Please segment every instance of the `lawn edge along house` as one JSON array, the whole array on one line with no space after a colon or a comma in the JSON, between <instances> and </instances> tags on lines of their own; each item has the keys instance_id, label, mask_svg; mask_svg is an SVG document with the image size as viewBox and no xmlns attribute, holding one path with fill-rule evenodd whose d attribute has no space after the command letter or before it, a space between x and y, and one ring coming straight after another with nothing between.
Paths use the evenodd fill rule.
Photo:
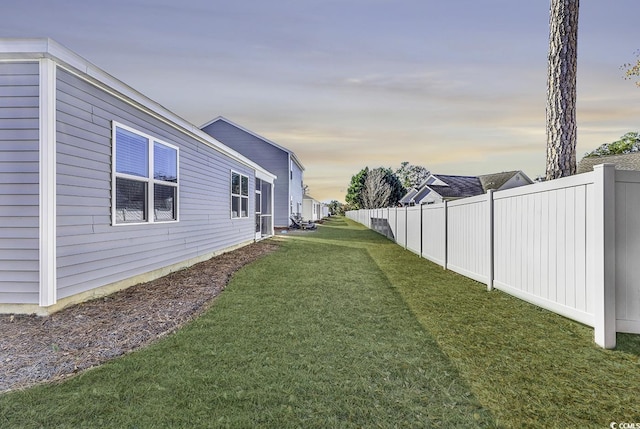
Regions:
<instances>
[{"instance_id":1,"label":"lawn edge along house","mask_svg":"<svg viewBox=\"0 0 640 429\"><path fill-rule=\"evenodd\" d=\"M50 314L64 307L156 278L273 234L273 187L276 176L178 116L50 39L0 39L0 313Z\"/></svg>"}]
</instances>

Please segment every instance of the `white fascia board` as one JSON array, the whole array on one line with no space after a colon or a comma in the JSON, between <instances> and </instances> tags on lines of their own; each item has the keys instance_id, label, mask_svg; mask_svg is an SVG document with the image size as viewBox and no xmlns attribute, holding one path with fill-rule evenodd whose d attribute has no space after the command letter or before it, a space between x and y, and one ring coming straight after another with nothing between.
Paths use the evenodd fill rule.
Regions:
<instances>
[{"instance_id":1,"label":"white fascia board","mask_svg":"<svg viewBox=\"0 0 640 429\"><path fill-rule=\"evenodd\" d=\"M429 174L425 179L424 179L422 183L419 184L417 188L415 188L418 192L425 186L430 178L435 176L434 174L430 173ZM437 181L437 176L436 179Z\"/></svg>"},{"instance_id":2,"label":"white fascia board","mask_svg":"<svg viewBox=\"0 0 640 429\"><path fill-rule=\"evenodd\" d=\"M529 184L533 184L534 183L522 170L518 170L517 173L521 175Z\"/></svg>"},{"instance_id":3,"label":"white fascia board","mask_svg":"<svg viewBox=\"0 0 640 429\"><path fill-rule=\"evenodd\" d=\"M143 108L167 124L194 137L217 151L230 157L262 174L275 180L276 176L259 165L200 130L197 126L185 120L88 61L82 57L51 39L0 39L0 59L31 59L50 58L58 64L88 81L99 86L106 91L119 98Z\"/></svg>"},{"instance_id":4,"label":"white fascia board","mask_svg":"<svg viewBox=\"0 0 640 429\"><path fill-rule=\"evenodd\" d=\"M272 174L265 174L261 171L256 169L255 174L256 178L267 182L271 184L273 184L277 176L276 176Z\"/></svg>"},{"instance_id":5,"label":"white fascia board","mask_svg":"<svg viewBox=\"0 0 640 429\"><path fill-rule=\"evenodd\" d=\"M429 177L433 176L434 179L435 177L435 181L432 183L431 184L439 186L449 186L446 182L439 177L441 175L434 174ZM463 176L447 175L452 177L454 176L457 177L461 177Z\"/></svg>"},{"instance_id":6,"label":"white fascia board","mask_svg":"<svg viewBox=\"0 0 640 429\"><path fill-rule=\"evenodd\" d=\"M303 173L305 171L305 167L304 167L299 159L298 159L296 154L292 152L291 151L292 158L298 166Z\"/></svg>"},{"instance_id":7,"label":"white fascia board","mask_svg":"<svg viewBox=\"0 0 640 429\"><path fill-rule=\"evenodd\" d=\"M222 116L219 116L211 120L200 126L200 129L204 128L220 120L222 120L229 123L233 123L232 122ZM238 125L234 124L232 125L236 125L236 126Z\"/></svg>"}]
</instances>

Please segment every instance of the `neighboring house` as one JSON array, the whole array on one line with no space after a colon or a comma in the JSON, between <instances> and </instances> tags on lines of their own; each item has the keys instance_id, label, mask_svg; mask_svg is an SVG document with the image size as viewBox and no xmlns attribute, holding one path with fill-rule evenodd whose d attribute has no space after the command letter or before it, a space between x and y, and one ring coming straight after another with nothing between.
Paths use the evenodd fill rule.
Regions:
<instances>
[{"instance_id":1,"label":"neighboring house","mask_svg":"<svg viewBox=\"0 0 640 429\"><path fill-rule=\"evenodd\" d=\"M489 189L498 191L534 183L521 171L506 172L476 176L464 176L432 174L418 187L410 189L400 201L401 205L431 204L479 195L486 193Z\"/></svg>"},{"instance_id":2,"label":"neighboring house","mask_svg":"<svg viewBox=\"0 0 640 429\"><path fill-rule=\"evenodd\" d=\"M486 192L491 189L498 191L505 190L531 184L535 183L523 172L521 171L511 171L507 172L503 172L478 176L484 192Z\"/></svg>"},{"instance_id":3,"label":"neighboring house","mask_svg":"<svg viewBox=\"0 0 640 429\"><path fill-rule=\"evenodd\" d=\"M578 174L592 171L595 165L607 163L614 164L616 170L635 170L640 171L640 152L634 152L634 153L615 155L585 157L578 163L577 170Z\"/></svg>"},{"instance_id":4,"label":"neighboring house","mask_svg":"<svg viewBox=\"0 0 640 429\"><path fill-rule=\"evenodd\" d=\"M418 192L418 189L414 188L410 188L404 196L400 199L399 204L403 206L411 205L414 201L414 199Z\"/></svg>"},{"instance_id":5,"label":"neighboring house","mask_svg":"<svg viewBox=\"0 0 640 429\"><path fill-rule=\"evenodd\" d=\"M302 217L303 221L317 221L323 218L322 203L316 200L312 197L306 194L303 196Z\"/></svg>"},{"instance_id":6,"label":"neighboring house","mask_svg":"<svg viewBox=\"0 0 640 429\"><path fill-rule=\"evenodd\" d=\"M288 227L291 222L289 218L293 216L301 216L303 208L303 176L304 168L294 152L237 124L223 117L219 117L202 126L202 130L236 151L272 172L279 178L275 182L274 205L274 221L276 227Z\"/></svg>"},{"instance_id":7,"label":"neighboring house","mask_svg":"<svg viewBox=\"0 0 640 429\"><path fill-rule=\"evenodd\" d=\"M0 39L0 231L0 313L48 314L65 306L147 281L273 234L270 197L276 176L256 163L230 149L199 129L62 46L48 39Z\"/></svg>"}]
</instances>

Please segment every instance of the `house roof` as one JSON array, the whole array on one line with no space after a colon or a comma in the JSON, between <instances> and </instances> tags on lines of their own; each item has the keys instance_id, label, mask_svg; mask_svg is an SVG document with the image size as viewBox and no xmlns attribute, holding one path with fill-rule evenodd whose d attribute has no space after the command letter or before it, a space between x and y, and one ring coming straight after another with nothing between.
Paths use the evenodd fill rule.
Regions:
<instances>
[{"instance_id":1,"label":"house roof","mask_svg":"<svg viewBox=\"0 0 640 429\"><path fill-rule=\"evenodd\" d=\"M519 173L528 183L533 183L522 171L512 171L476 176L464 176L452 175L432 174L416 189L410 189L400 201L405 205L412 202L419 203L429 194L433 192L445 199L452 199L469 197L483 194L490 189L499 189L507 183L510 179Z\"/></svg>"},{"instance_id":2,"label":"house roof","mask_svg":"<svg viewBox=\"0 0 640 429\"><path fill-rule=\"evenodd\" d=\"M412 188L401 198L400 202L403 203L410 203L416 195L418 192L419 191L415 188Z\"/></svg>"},{"instance_id":3,"label":"house roof","mask_svg":"<svg viewBox=\"0 0 640 429\"><path fill-rule=\"evenodd\" d=\"M443 197L448 198L461 198L479 195L484 193L484 190L478 177L474 176L464 176L442 175L435 174L433 175L448 185L426 185Z\"/></svg>"},{"instance_id":4,"label":"house roof","mask_svg":"<svg viewBox=\"0 0 640 429\"><path fill-rule=\"evenodd\" d=\"M99 87L106 89L120 99L158 118L167 124L183 133L187 134L210 147L255 170L262 179L272 182L276 176L259 165L205 133L195 126L146 96L101 69L67 48L48 38L22 39L0 38L0 59L14 60L19 59L31 60L50 59L60 66L89 82Z\"/></svg>"},{"instance_id":5,"label":"house roof","mask_svg":"<svg viewBox=\"0 0 640 429\"><path fill-rule=\"evenodd\" d=\"M303 197L303 199L308 199L316 201L319 201L315 199L315 198L308 194L304 194Z\"/></svg>"},{"instance_id":6,"label":"house roof","mask_svg":"<svg viewBox=\"0 0 640 429\"><path fill-rule=\"evenodd\" d=\"M501 188L507 182L516 175L520 173L521 175L531 183L534 183L521 171L517 170L515 171L511 171L484 175L478 176L484 191L485 192L491 189L497 190Z\"/></svg>"},{"instance_id":7,"label":"house roof","mask_svg":"<svg viewBox=\"0 0 640 429\"><path fill-rule=\"evenodd\" d=\"M222 116L218 116L212 120L202 125L199 129L202 129L216 122L222 121L247 133L277 148L289 154L294 162L299 166L302 171L306 170L303 165L293 151L274 142L226 118Z\"/></svg>"},{"instance_id":8,"label":"house roof","mask_svg":"<svg viewBox=\"0 0 640 429\"><path fill-rule=\"evenodd\" d=\"M409 203L412 201L419 203L430 193L433 191L429 188L430 187L424 186L418 191L416 193L407 203Z\"/></svg>"},{"instance_id":9,"label":"house roof","mask_svg":"<svg viewBox=\"0 0 640 429\"><path fill-rule=\"evenodd\" d=\"M598 156L592 157L584 157L579 163L577 169L577 173L583 173L593 171L593 167L596 165L606 163L610 163L615 165L615 169L620 170L640 170L640 152L633 152L633 153L617 155Z\"/></svg>"},{"instance_id":10,"label":"house roof","mask_svg":"<svg viewBox=\"0 0 640 429\"><path fill-rule=\"evenodd\" d=\"M472 176L459 176L449 175L431 174L417 189L413 188L400 200L401 203L408 204L412 202L419 203L428 195L433 192L446 199L461 198L473 196L482 194L484 191L478 177ZM445 183L443 184L435 184L433 183Z\"/></svg>"}]
</instances>

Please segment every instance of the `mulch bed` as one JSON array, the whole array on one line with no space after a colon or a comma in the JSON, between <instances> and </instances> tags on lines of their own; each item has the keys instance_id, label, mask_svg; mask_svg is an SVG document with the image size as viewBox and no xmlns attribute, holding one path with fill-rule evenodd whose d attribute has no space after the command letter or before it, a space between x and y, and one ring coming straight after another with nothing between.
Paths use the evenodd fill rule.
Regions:
<instances>
[{"instance_id":1,"label":"mulch bed","mask_svg":"<svg viewBox=\"0 0 640 429\"><path fill-rule=\"evenodd\" d=\"M47 317L23 315L0 315L0 392L28 387L41 382L60 379L103 363L113 358L148 345L155 340L173 332L205 310L215 297L223 291L233 273L245 265L275 250L278 245L270 241L263 241L249 245L147 283L140 284L110 295L67 308Z\"/></svg>"}]
</instances>

